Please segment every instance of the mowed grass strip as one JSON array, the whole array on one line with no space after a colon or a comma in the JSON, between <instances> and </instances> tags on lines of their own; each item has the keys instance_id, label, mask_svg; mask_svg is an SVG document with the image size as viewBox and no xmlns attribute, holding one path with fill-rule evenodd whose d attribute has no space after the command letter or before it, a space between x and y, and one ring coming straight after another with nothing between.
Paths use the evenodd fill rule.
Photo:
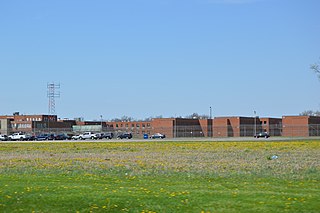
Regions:
<instances>
[{"instance_id":1,"label":"mowed grass strip","mask_svg":"<svg viewBox=\"0 0 320 213\"><path fill-rule=\"evenodd\" d=\"M258 212L319 212L320 190L319 184L320 176L320 141L262 142L165 142L134 142L122 143L112 142L106 143L96 142L60 143L0 143L0 212L6 212ZM278 156L277 160L271 157Z\"/></svg>"}]
</instances>

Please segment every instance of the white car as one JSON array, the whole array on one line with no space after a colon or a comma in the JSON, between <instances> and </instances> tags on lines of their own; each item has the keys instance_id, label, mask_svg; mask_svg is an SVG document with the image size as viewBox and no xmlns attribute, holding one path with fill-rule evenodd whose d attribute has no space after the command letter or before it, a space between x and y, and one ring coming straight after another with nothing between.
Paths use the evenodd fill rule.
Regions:
<instances>
[{"instance_id":1,"label":"white car","mask_svg":"<svg viewBox=\"0 0 320 213\"><path fill-rule=\"evenodd\" d=\"M16 141L19 140L21 141L26 140L27 136L23 133L13 133L13 134L8 136L8 140Z\"/></svg>"},{"instance_id":2,"label":"white car","mask_svg":"<svg viewBox=\"0 0 320 213\"><path fill-rule=\"evenodd\" d=\"M94 133L90 132L86 132L84 133L79 135L79 139L81 140L90 139L94 140L92 139L98 139L98 135Z\"/></svg>"},{"instance_id":3,"label":"white car","mask_svg":"<svg viewBox=\"0 0 320 213\"><path fill-rule=\"evenodd\" d=\"M80 136L79 135L75 135L70 138L73 140L79 140L80 138Z\"/></svg>"}]
</instances>

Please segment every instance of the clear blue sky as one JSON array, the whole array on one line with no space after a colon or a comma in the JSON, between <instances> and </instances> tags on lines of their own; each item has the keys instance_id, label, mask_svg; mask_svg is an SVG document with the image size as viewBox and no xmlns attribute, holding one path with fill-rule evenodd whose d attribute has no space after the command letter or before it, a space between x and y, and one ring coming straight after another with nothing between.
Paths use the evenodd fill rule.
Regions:
<instances>
[{"instance_id":1,"label":"clear blue sky","mask_svg":"<svg viewBox=\"0 0 320 213\"><path fill-rule=\"evenodd\" d=\"M0 2L0 60L1 92L0 114L11 114L16 111L26 114L48 114L47 83L60 83L61 98L56 99L56 114L62 118L83 117L87 120L100 119L101 114L105 120L125 115L138 119L152 116L185 116L193 113L208 114L211 105L213 116L253 116L254 109L259 116L281 117L283 115L296 115L305 110L320 110L320 82L309 68L310 64L320 61L320 0L47 0L11 0Z\"/></svg>"}]
</instances>

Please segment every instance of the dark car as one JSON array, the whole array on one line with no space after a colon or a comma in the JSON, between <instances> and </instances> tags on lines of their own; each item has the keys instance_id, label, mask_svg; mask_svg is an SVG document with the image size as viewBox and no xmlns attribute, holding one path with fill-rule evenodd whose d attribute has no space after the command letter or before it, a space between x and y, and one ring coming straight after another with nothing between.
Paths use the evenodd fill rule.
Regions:
<instances>
[{"instance_id":1,"label":"dark car","mask_svg":"<svg viewBox=\"0 0 320 213\"><path fill-rule=\"evenodd\" d=\"M253 136L256 138L264 137L265 138L269 138L270 136L268 132L259 132L261 133L257 133L257 134Z\"/></svg>"},{"instance_id":2,"label":"dark car","mask_svg":"<svg viewBox=\"0 0 320 213\"><path fill-rule=\"evenodd\" d=\"M157 133L153 135L149 138L155 139L160 138L160 139L164 139L166 136L165 135L160 133Z\"/></svg>"},{"instance_id":3,"label":"dark car","mask_svg":"<svg viewBox=\"0 0 320 213\"><path fill-rule=\"evenodd\" d=\"M54 140L55 138L54 134L41 134L35 137L37 138L34 138L38 141L45 140Z\"/></svg>"},{"instance_id":4,"label":"dark car","mask_svg":"<svg viewBox=\"0 0 320 213\"><path fill-rule=\"evenodd\" d=\"M70 138L67 134L59 134L55 136L54 139L55 140L71 140L71 136Z\"/></svg>"},{"instance_id":5,"label":"dark car","mask_svg":"<svg viewBox=\"0 0 320 213\"><path fill-rule=\"evenodd\" d=\"M35 141L36 140L36 136L32 135L26 135L26 136L25 140L28 141Z\"/></svg>"},{"instance_id":6,"label":"dark car","mask_svg":"<svg viewBox=\"0 0 320 213\"><path fill-rule=\"evenodd\" d=\"M132 138L132 134L130 133L123 133L119 135L118 134L117 138L122 139L131 139Z\"/></svg>"},{"instance_id":7,"label":"dark car","mask_svg":"<svg viewBox=\"0 0 320 213\"><path fill-rule=\"evenodd\" d=\"M114 136L115 135L111 132L107 133L105 133L104 132L103 137L107 139L112 139Z\"/></svg>"}]
</instances>

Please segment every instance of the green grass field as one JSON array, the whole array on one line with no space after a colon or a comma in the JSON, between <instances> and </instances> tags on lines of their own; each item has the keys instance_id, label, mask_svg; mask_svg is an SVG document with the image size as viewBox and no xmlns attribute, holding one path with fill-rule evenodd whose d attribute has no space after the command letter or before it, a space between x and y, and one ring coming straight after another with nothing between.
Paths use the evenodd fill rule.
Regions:
<instances>
[{"instance_id":1,"label":"green grass field","mask_svg":"<svg viewBox=\"0 0 320 213\"><path fill-rule=\"evenodd\" d=\"M0 212L183 212L320 212L320 141L311 141L272 142L268 141L252 142L135 142L96 142L0 143ZM272 155L277 155L278 159L272 159Z\"/></svg>"}]
</instances>

